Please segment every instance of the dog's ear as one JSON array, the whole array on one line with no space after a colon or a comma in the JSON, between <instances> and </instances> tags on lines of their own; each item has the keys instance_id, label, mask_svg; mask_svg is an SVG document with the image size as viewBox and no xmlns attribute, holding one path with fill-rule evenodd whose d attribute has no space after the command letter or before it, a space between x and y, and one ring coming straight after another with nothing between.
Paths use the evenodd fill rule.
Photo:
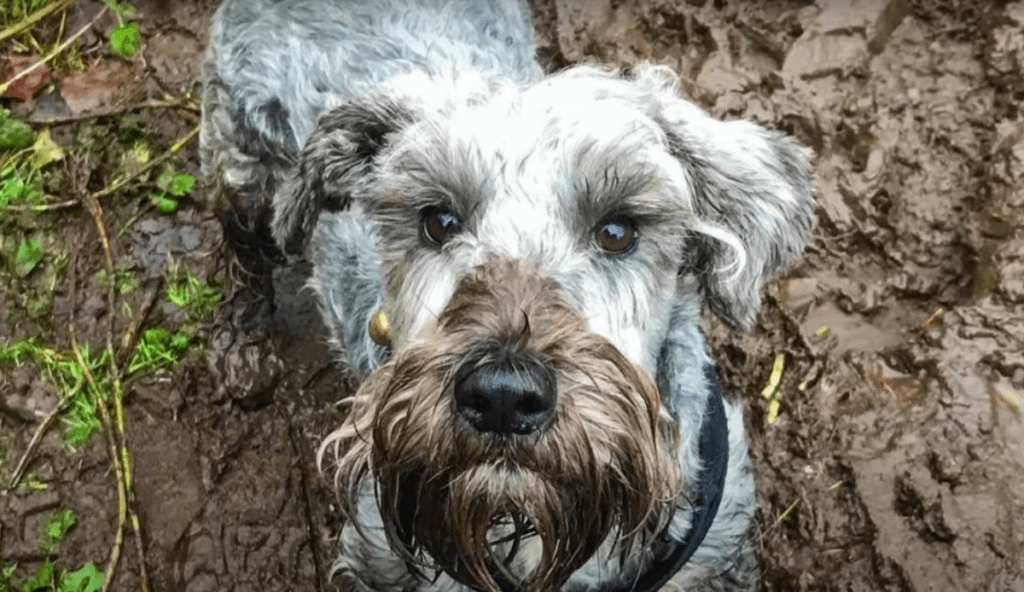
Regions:
<instances>
[{"instance_id":1,"label":"dog's ear","mask_svg":"<svg viewBox=\"0 0 1024 592\"><path fill-rule=\"evenodd\" d=\"M351 203L353 191L371 175L375 158L388 141L388 136L402 129L414 120L412 112L403 105L387 97L346 103L323 114L311 133L296 163L274 195L272 233L277 243L285 252L296 254L303 252L321 211L339 211L347 209Z\"/></svg>"},{"instance_id":2,"label":"dog's ear","mask_svg":"<svg viewBox=\"0 0 1024 592\"><path fill-rule=\"evenodd\" d=\"M636 80L653 93L657 111L653 115L664 129L670 150L686 171L692 196L691 208L697 218L692 239L687 243L689 268L681 271L695 274L707 303L735 327L747 328L753 320L759 307L760 285L802 251L810 234L813 218L812 174L809 152L782 135L747 121L721 121L710 116L695 105L679 97L675 75L666 68L650 67L636 72Z\"/></svg>"}]
</instances>

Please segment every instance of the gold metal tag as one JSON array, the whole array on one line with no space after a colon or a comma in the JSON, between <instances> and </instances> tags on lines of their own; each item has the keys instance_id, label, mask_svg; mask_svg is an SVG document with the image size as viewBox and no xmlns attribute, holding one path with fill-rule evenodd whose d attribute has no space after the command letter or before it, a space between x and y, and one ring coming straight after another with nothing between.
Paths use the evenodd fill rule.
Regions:
<instances>
[{"instance_id":1,"label":"gold metal tag","mask_svg":"<svg viewBox=\"0 0 1024 592\"><path fill-rule=\"evenodd\" d=\"M391 344L391 325L383 308L381 308L374 313L369 324L369 333L374 342L382 346Z\"/></svg>"}]
</instances>

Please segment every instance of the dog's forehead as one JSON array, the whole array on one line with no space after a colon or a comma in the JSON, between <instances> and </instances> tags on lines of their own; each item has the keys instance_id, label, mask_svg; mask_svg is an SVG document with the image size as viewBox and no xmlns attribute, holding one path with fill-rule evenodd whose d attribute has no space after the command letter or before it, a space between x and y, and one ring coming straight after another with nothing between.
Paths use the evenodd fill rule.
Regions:
<instances>
[{"instance_id":1,"label":"dog's forehead","mask_svg":"<svg viewBox=\"0 0 1024 592\"><path fill-rule=\"evenodd\" d=\"M664 130L648 112L650 108L633 82L604 74L599 76L555 76L526 87L510 86L481 101L469 102L428 120L411 134L419 137L408 144L419 160L428 154L446 161L447 167L429 167L444 177L455 171L462 179L477 177L477 186L487 189L469 209L478 217L497 217L514 226L515 218L505 215L525 206L543 217L530 220L534 229L571 215L588 226L642 192L655 193L659 183L677 190L686 184L680 165L669 153ZM647 208L675 208L680 202L673 200L646 200ZM592 204L579 198L589 191ZM614 191L605 185L618 184Z\"/></svg>"},{"instance_id":2,"label":"dog's forehead","mask_svg":"<svg viewBox=\"0 0 1024 592\"><path fill-rule=\"evenodd\" d=\"M628 137L636 142L654 145L662 142L663 132L648 113L645 106L634 99L630 82L620 79L555 76L526 87L510 87L493 95L490 99L452 112L448 131L451 141L471 142L483 150L513 158L523 158L555 150L570 151L579 144L613 147Z\"/></svg>"},{"instance_id":3,"label":"dog's forehead","mask_svg":"<svg viewBox=\"0 0 1024 592\"><path fill-rule=\"evenodd\" d=\"M659 182L682 171L665 149L664 131L642 108L615 91L628 83L621 81L588 81L581 90L574 81L555 78L521 89L499 93L487 101L452 112L434 131L456 161L451 163L462 175L479 176L488 193L470 208L481 227L478 236L497 242L507 239L509 249L532 251L535 243L544 241L561 253L578 246L579 233L588 231L603 217L644 193L657 193ZM647 207L674 209L678 201L647 199Z\"/></svg>"},{"instance_id":4,"label":"dog's forehead","mask_svg":"<svg viewBox=\"0 0 1024 592\"><path fill-rule=\"evenodd\" d=\"M381 163L376 190L365 195L372 200L381 200L384 245L402 279L400 300L417 304L399 307L410 317L403 322L410 337L428 325L448 303L460 281L490 257L529 261L554 280L567 302L587 320L591 330L609 340L631 361L653 371L661 328L682 252L683 231L690 218L685 201L677 196L689 187L684 170L669 151L665 135L634 82L605 76L600 78L556 76L526 87L502 89L488 97L429 114L396 137ZM452 209L461 220L461 231L441 251L408 232L422 223L420 215L436 206ZM603 251L598 238L607 217L624 213L637 221L638 241L630 253L621 256Z\"/></svg>"}]
</instances>

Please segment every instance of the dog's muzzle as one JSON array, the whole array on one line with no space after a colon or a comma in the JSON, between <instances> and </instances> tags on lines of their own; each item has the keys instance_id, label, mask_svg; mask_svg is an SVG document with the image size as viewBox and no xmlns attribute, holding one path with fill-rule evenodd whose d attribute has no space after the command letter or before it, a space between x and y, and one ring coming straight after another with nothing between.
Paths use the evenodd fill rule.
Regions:
<instances>
[{"instance_id":1,"label":"dog's muzzle","mask_svg":"<svg viewBox=\"0 0 1024 592\"><path fill-rule=\"evenodd\" d=\"M337 482L347 497L342 504L352 517L363 479L372 476L386 536L392 549L411 564L443 570L474 589L540 592L558 588L610 538L618 537L624 548L641 548L664 531L683 477L677 464L678 426L663 409L653 375L628 360L611 342L591 331L585 318L568 303L559 285L534 264L496 257L481 264L459 282L435 322L395 349L392 356L360 385L345 425L329 439L339 451Z\"/></svg>"}]
</instances>

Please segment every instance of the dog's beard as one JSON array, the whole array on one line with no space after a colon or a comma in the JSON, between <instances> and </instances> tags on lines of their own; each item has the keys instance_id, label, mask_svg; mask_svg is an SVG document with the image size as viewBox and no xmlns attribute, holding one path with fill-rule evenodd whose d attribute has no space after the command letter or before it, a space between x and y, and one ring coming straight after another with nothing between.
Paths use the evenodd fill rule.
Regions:
<instances>
[{"instance_id":1,"label":"dog's beard","mask_svg":"<svg viewBox=\"0 0 1024 592\"><path fill-rule=\"evenodd\" d=\"M447 349L436 341L402 348L360 387L344 425L327 439L321 452L332 450L337 459L336 483L345 509L358 527L355 511L362 479L372 476L376 481L378 503L389 545L414 568L442 569L461 582L494 592L512 590L539 592L559 587L596 552L610 534L618 537L616 549L624 554L645 547L648 540L667 525L682 476L676 460L677 436L674 423L662 409L653 379L637 369L603 339L589 332L575 337L581 352L572 352L554 363L559 377L559 398L552 425L540 434L505 436L477 433L458 417L451 402L451 377L458 357L438 353ZM570 360L587 360L585 367Z\"/></svg>"},{"instance_id":2,"label":"dog's beard","mask_svg":"<svg viewBox=\"0 0 1024 592\"><path fill-rule=\"evenodd\" d=\"M561 583L591 555L611 528L612 514L605 503L578 483L555 482L533 472L513 469L494 463L472 468L454 476L439 476L445 485L432 486L424 477L399 476L399 487L382 486L381 504L395 503L396 511L385 518L393 538L399 539L407 557L420 547L432 558L433 563L464 583L492 590L549 590Z\"/></svg>"}]
</instances>

